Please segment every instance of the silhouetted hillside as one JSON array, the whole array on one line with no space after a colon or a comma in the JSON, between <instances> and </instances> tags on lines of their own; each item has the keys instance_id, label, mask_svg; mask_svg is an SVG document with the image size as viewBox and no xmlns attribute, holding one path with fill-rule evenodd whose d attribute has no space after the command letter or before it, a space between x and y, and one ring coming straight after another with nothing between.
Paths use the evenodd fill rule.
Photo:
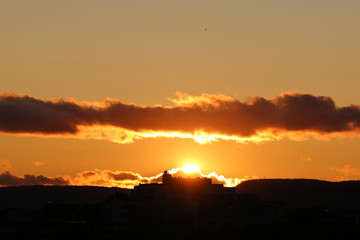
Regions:
<instances>
[{"instance_id":1,"label":"silhouetted hillside","mask_svg":"<svg viewBox=\"0 0 360 240\"><path fill-rule=\"evenodd\" d=\"M29 186L0 188L0 239L74 239L168 239L170 235L175 239L267 239L345 239L354 240L360 239L359 209L360 203L360 181L338 182L338 183L314 180L298 179L279 179L253 180L244 182L237 187L238 195L233 188L226 188L218 184L213 184L207 179L194 180L188 179L174 179L166 174L164 184L147 184L141 185L132 190L117 188L78 186Z\"/></svg>"},{"instance_id":2,"label":"silhouetted hillside","mask_svg":"<svg viewBox=\"0 0 360 240\"><path fill-rule=\"evenodd\" d=\"M358 209L360 201L360 181L329 182L325 181L306 179L261 179L257 180L251 180L243 182L239 185L236 188L237 193L246 193L257 194L261 200L268 200L283 201L287 207L300 207L321 206L336 209L351 210Z\"/></svg>"},{"instance_id":3,"label":"silhouetted hillside","mask_svg":"<svg viewBox=\"0 0 360 240\"><path fill-rule=\"evenodd\" d=\"M360 181L329 182L325 181L306 179L261 179L245 181L236 187L236 193L242 193L257 194L260 199L270 201L283 201L287 207L298 207L321 206L337 209L358 209L360 200ZM130 194L131 190L127 189L87 186L20 186L16 187L4 187L0 188L0 207L5 207L42 208L44 203L50 202L64 204L93 204L103 200L118 192Z\"/></svg>"},{"instance_id":4,"label":"silhouetted hillside","mask_svg":"<svg viewBox=\"0 0 360 240\"><path fill-rule=\"evenodd\" d=\"M15 187L0 187L0 207L15 208L32 208L30 209L42 208L44 204L50 201L57 204L94 204L104 200L118 192L129 194L130 190L128 189L100 187L88 186L19 186Z\"/></svg>"}]
</instances>

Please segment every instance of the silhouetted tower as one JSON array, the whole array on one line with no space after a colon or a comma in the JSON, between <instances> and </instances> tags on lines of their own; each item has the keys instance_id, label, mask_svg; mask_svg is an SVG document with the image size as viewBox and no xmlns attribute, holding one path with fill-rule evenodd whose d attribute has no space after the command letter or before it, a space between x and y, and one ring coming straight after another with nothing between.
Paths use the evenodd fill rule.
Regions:
<instances>
[{"instance_id":1,"label":"silhouetted tower","mask_svg":"<svg viewBox=\"0 0 360 240\"><path fill-rule=\"evenodd\" d=\"M170 183L172 178L171 174L168 173L168 171L164 171L162 178L162 183L164 184L168 184Z\"/></svg>"}]
</instances>

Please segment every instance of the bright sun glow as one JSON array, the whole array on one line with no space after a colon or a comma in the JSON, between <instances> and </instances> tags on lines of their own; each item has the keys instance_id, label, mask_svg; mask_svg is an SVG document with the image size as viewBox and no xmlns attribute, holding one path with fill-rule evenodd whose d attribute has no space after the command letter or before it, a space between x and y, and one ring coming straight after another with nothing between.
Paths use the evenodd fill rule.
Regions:
<instances>
[{"instance_id":1,"label":"bright sun glow","mask_svg":"<svg viewBox=\"0 0 360 240\"><path fill-rule=\"evenodd\" d=\"M187 165L183 168L183 171L186 173L200 172L200 171L199 167L193 164L189 164Z\"/></svg>"}]
</instances>

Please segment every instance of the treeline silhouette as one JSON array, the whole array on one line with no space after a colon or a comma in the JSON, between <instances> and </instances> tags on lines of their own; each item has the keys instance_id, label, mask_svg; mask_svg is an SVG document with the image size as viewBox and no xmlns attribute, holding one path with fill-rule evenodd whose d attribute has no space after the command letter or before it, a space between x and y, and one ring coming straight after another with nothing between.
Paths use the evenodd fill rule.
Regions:
<instances>
[{"instance_id":1,"label":"treeline silhouette","mask_svg":"<svg viewBox=\"0 0 360 240\"><path fill-rule=\"evenodd\" d=\"M360 198L360 181L332 182L304 179L265 179L245 181L235 188L227 190L220 185L200 181L192 186L176 183L170 179L169 184L143 184L133 190L117 188L78 186L29 186L0 188L0 239L158 239L288 239L360 239L360 220L359 216Z\"/></svg>"}]
</instances>

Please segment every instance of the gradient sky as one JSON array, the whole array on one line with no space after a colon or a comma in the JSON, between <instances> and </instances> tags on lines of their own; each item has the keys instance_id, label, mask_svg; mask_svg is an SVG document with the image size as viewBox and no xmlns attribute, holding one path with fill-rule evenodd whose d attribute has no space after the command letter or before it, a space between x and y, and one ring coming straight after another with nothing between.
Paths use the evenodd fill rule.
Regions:
<instances>
[{"instance_id":1,"label":"gradient sky","mask_svg":"<svg viewBox=\"0 0 360 240\"><path fill-rule=\"evenodd\" d=\"M152 106L159 105L175 107L169 98L176 99L176 91L199 97L205 93L216 95L221 94L243 102L250 97L274 98L285 92L300 92L318 96L332 97L338 107L360 104L360 2L356 0L255 0L218 1L208 0L95 1L89 0L27 1L1 0L0 5L0 92L27 95L44 100L65 99L74 99L79 102L103 102L108 98L117 99L127 104L133 103L139 106ZM356 132L352 137L344 136L319 140L313 137L296 141L286 138L270 142L245 144L222 140L209 144L200 144L191 139L167 138L147 138L123 145L105 140L86 140L58 137L20 136L4 132L0 137L0 172L8 171L17 176L28 174L51 176L66 175L74 176L79 173L96 169L115 171L131 171L146 176L153 176L167 169L182 167L188 163L197 164L204 173L215 172L228 177L309 178L329 180L360 179L360 139Z\"/></svg>"}]
</instances>

